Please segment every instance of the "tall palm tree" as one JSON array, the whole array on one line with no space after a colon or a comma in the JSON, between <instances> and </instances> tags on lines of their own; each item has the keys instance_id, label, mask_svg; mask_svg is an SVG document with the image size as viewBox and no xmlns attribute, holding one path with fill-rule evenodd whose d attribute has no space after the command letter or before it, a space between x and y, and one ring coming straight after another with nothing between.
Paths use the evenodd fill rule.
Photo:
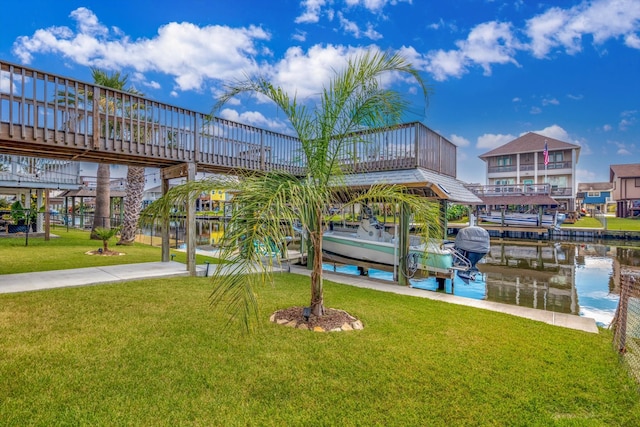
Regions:
<instances>
[{"instance_id":1,"label":"tall palm tree","mask_svg":"<svg viewBox=\"0 0 640 427\"><path fill-rule=\"evenodd\" d=\"M407 102L396 92L381 86L381 78L390 73L406 74L416 79L426 99L428 90L416 69L399 55L369 52L349 60L345 70L337 73L321 93L319 104L313 108L301 105L281 88L275 87L264 78L251 78L229 87L215 107L219 108L232 98L244 93L255 93L270 99L283 111L298 137L306 167L306 175L301 177L280 171L188 182L172 189L162 198L150 205L146 211L152 218L167 215L172 207L188 202L203 191L225 188L234 189L234 211L225 230L221 257L233 262L214 272L214 289L211 296L213 304L223 303L234 317L239 315L248 329L251 325L252 313L257 314L256 286L267 281L273 258L263 256L276 250L291 232L280 224L299 222L308 238L311 273L311 314L321 317L325 312L322 273L322 239L324 227L323 217L329 205L340 195L349 195L348 204L380 202L403 204L413 212L415 220L434 226L438 223L438 207L398 186L377 185L358 193L351 192L345 183L344 174L339 161L362 129L383 127L400 123L402 114ZM430 227L422 227L427 235ZM248 271L262 274L247 275Z\"/></svg>"},{"instance_id":2,"label":"tall palm tree","mask_svg":"<svg viewBox=\"0 0 640 427\"><path fill-rule=\"evenodd\" d=\"M128 166L124 204L124 214L122 227L120 231L120 238L116 245L130 245L134 243L141 210L145 183L145 171L144 167L134 166Z\"/></svg>"},{"instance_id":3,"label":"tall palm tree","mask_svg":"<svg viewBox=\"0 0 640 427\"><path fill-rule=\"evenodd\" d=\"M144 188L144 168L129 166L127 174L127 183L124 210L125 214L119 244L129 244L133 243L141 206L142 195ZM95 233L96 227L110 228L110 168L108 164L100 163L97 170L96 205L91 236L92 239L100 239ZM108 73L96 68L92 68L92 76L95 83L101 86L124 91L137 95L142 95L137 90L127 87L128 75L123 75L119 72ZM138 113L134 105L118 107L126 109L125 114L132 116ZM106 109L108 101L100 99L99 108ZM112 111L117 107L109 106ZM143 183L140 186L140 177Z\"/></svg>"}]
</instances>

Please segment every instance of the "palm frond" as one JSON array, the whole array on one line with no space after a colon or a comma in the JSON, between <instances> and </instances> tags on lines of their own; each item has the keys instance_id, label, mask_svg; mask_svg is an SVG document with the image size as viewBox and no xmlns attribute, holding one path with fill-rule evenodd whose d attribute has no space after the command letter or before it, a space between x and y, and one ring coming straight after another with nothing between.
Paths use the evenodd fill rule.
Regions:
<instances>
[{"instance_id":1,"label":"palm frond","mask_svg":"<svg viewBox=\"0 0 640 427\"><path fill-rule=\"evenodd\" d=\"M219 267L214 274L214 289L211 294L211 303L229 310L230 319L240 319L248 330L257 311L256 288L267 283L279 258L278 251L285 251L285 238L292 233L291 224L299 223L311 241L311 252L319 257L322 253L323 211L334 199L338 193L351 194L351 203L383 202L404 204L410 207L416 218L429 224L426 233L438 231L437 207L400 187L379 185L357 194L345 187L341 157L355 154L348 144L366 142L365 130L398 124L407 102L400 94L384 87L383 78L393 73L406 74L416 79L426 98L427 88L418 71L399 55L372 51L348 61L346 68L338 72L320 94L319 104L314 108L299 103L295 95L291 95L262 77L248 78L228 86L212 110L212 115L231 99L244 94L252 94L269 99L284 113L299 140L307 174L301 178L282 172L272 171L259 175L243 175L235 179L218 179L190 182L171 189L167 194L144 210L143 215L148 221L167 217L172 209L183 206L202 192L217 189L234 189L233 212L225 228L221 256L228 263ZM314 262L311 280L311 306L314 313L323 313L322 278L321 263Z\"/></svg>"}]
</instances>

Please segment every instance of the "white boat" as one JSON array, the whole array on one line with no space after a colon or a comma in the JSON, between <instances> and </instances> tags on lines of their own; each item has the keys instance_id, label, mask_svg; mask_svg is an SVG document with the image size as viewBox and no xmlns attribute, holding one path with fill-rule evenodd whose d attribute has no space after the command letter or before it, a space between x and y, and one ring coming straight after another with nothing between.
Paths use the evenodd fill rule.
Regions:
<instances>
[{"instance_id":1,"label":"white boat","mask_svg":"<svg viewBox=\"0 0 640 427\"><path fill-rule=\"evenodd\" d=\"M467 227L461 231L454 245L434 239L424 242L416 236L410 236L409 251L407 262L410 270L420 270L432 273L451 274L453 270L462 271L477 271L475 264L489 251L489 236L485 229L478 227ZM398 248L396 238L386 231L384 225L380 223L372 216L361 220L356 231L346 231L328 230L323 235L323 252L351 259L386 265L398 265Z\"/></svg>"},{"instance_id":2,"label":"white boat","mask_svg":"<svg viewBox=\"0 0 640 427\"><path fill-rule=\"evenodd\" d=\"M566 218L566 215L561 213L549 214L543 214L541 218L538 213L515 213L509 212L504 214L504 219L501 211L492 211L488 213L482 213L478 216L480 220L497 224L520 226L539 227L558 229Z\"/></svg>"},{"instance_id":3,"label":"white boat","mask_svg":"<svg viewBox=\"0 0 640 427\"><path fill-rule=\"evenodd\" d=\"M346 258L384 265L397 265L398 245L395 237L386 231L384 226L372 218L361 220L356 231L345 231L329 230L324 233L322 243L324 252ZM414 268L435 273L450 273L453 266L453 257L450 250L443 248L441 243L434 240L430 241L426 244L421 242L419 238L411 236L409 249L410 263Z\"/></svg>"}]
</instances>

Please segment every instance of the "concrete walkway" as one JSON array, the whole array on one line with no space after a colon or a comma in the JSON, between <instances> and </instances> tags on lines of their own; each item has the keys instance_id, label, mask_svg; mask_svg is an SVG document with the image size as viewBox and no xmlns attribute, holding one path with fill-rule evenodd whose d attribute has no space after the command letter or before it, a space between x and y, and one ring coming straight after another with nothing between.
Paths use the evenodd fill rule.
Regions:
<instances>
[{"instance_id":1,"label":"concrete walkway","mask_svg":"<svg viewBox=\"0 0 640 427\"><path fill-rule=\"evenodd\" d=\"M185 264L172 261L95 267L76 269L0 275L0 293L14 293L56 288L91 285L141 279L183 276L189 276ZM412 288L369 278L324 271L325 279L338 283L374 290L424 298L499 312L547 323L552 325L594 333L599 333L594 319L567 314L462 297L443 293ZM302 266L291 265L290 269L291 273L309 276L311 272ZM197 274L204 277L206 266L197 266ZM211 273L215 265L210 265Z\"/></svg>"}]
</instances>

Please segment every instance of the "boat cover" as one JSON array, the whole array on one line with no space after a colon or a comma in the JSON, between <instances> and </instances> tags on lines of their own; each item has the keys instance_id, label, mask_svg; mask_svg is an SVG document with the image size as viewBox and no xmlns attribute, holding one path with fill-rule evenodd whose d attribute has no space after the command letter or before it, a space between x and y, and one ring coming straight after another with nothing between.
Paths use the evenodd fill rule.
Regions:
<instances>
[{"instance_id":1,"label":"boat cover","mask_svg":"<svg viewBox=\"0 0 640 427\"><path fill-rule=\"evenodd\" d=\"M484 228L476 226L469 226L459 230L455 240L455 246L456 248L470 252L484 253L488 253L490 248L490 237L488 232Z\"/></svg>"}]
</instances>

